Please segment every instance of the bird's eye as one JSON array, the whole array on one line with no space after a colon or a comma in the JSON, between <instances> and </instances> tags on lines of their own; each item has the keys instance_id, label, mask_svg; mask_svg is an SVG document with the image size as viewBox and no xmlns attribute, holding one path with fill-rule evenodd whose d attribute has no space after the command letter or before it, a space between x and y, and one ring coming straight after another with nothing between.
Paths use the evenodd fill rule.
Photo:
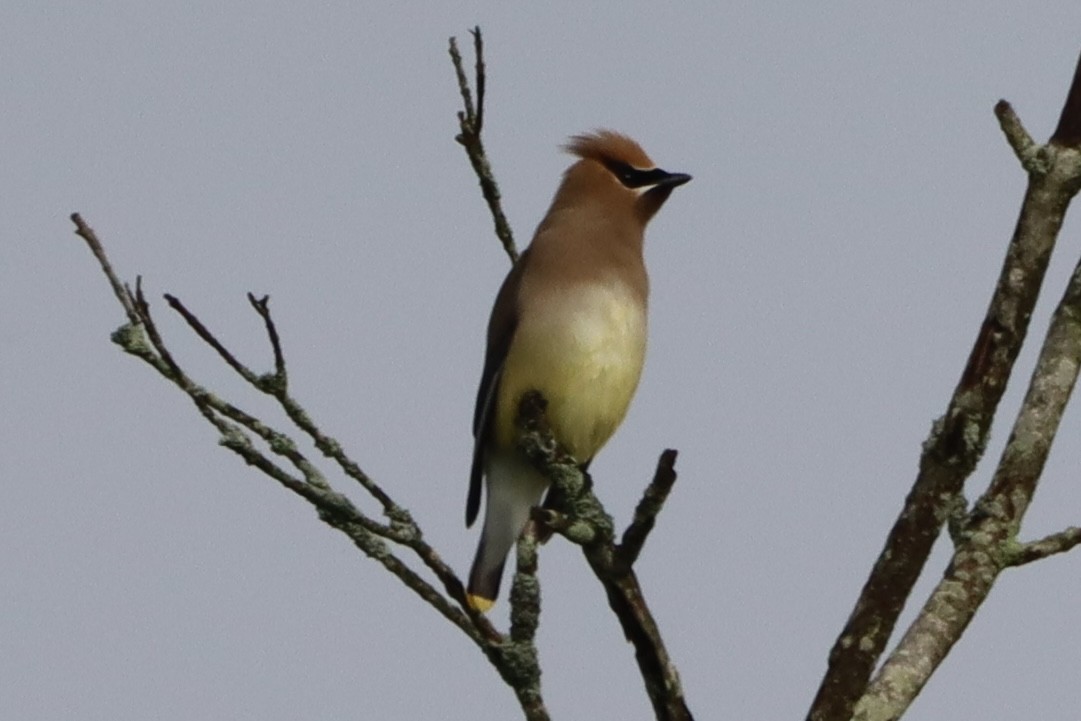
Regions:
<instances>
[{"instance_id":1,"label":"bird's eye","mask_svg":"<svg viewBox=\"0 0 1081 721\"><path fill-rule=\"evenodd\" d=\"M626 188L633 189L639 189L654 185L668 175L664 171L654 168L646 170L640 169L619 161L608 161L605 165Z\"/></svg>"},{"instance_id":2,"label":"bird's eye","mask_svg":"<svg viewBox=\"0 0 1081 721\"><path fill-rule=\"evenodd\" d=\"M614 162L609 165L610 170L625 187L635 187L636 174L636 170L628 164Z\"/></svg>"}]
</instances>

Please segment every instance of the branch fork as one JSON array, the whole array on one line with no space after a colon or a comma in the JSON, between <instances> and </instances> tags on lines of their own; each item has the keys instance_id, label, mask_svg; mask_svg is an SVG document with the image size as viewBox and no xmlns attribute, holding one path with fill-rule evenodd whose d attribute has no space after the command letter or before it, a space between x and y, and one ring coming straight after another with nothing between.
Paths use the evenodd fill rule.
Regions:
<instances>
[{"instance_id":1,"label":"branch fork","mask_svg":"<svg viewBox=\"0 0 1081 721\"><path fill-rule=\"evenodd\" d=\"M918 476L846 624L830 652L828 669L807 717L811 721L831 721L854 718L863 721L887 721L901 716L957 641L1004 569L1064 552L1081 543L1081 532L1073 527L1035 542L1021 543L1015 539L1033 495L1081 363L1081 262L1078 266L1053 317L1023 403L991 484L969 511L961 490L984 453L992 422L1022 346L1066 211L1081 185L1081 65L1079 61L1056 131L1045 146L1035 143L1008 102L1000 100L993 109L1007 141L1030 178L1024 201L988 311L945 414L936 421L923 447ZM955 552L939 583L894 649L881 661L889 639L944 523L948 525Z\"/></svg>"}]
</instances>

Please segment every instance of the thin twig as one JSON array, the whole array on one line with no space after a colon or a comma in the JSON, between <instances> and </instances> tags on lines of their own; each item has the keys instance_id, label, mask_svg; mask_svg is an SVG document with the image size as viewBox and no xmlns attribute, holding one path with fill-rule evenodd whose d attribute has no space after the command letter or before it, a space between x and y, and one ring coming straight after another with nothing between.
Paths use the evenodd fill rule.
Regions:
<instances>
[{"instance_id":1,"label":"thin twig","mask_svg":"<svg viewBox=\"0 0 1081 721\"><path fill-rule=\"evenodd\" d=\"M211 346L230 367L247 382L253 385L258 385L257 376L246 366L238 361L235 357L204 325L178 298L167 293L162 295L171 307L180 314L196 334L206 343Z\"/></svg>"},{"instance_id":2,"label":"thin twig","mask_svg":"<svg viewBox=\"0 0 1081 721\"><path fill-rule=\"evenodd\" d=\"M275 363L275 380L283 392L288 386L288 378L285 360L279 335L269 309L269 294L257 299L250 291L247 296L251 305L264 321L265 328L271 345Z\"/></svg>"},{"instance_id":3,"label":"thin twig","mask_svg":"<svg viewBox=\"0 0 1081 721\"><path fill-rule=\"evenodd\" d=\"M174 296L165 295L171 306L180 313L200 338L217 351L226 363L255 388L275 398L293 423L309 436L323 455L337 463L344 473L356 481L379 502L388 518L402 530L409 528L413 535L419 535L416 525L406 510L400 506L347 456L337 441L322 433L299 403L288 394L286 383L266 383L225 348L197 317L192 313ZM284 381L285 375L285 362L282 354L279 335L273 322L266 297L260 300L249 294L249 300L264 322L275 357L276 376Z\"/></svg>"},{"instance_id":4,"label":"thin twig","mask_svg":"<svg viewBox=\"0 0 1081 721\"><path fill-rule=\"evenodd\" d=\"M476 54L475 73L475 83L477 90L477 101L474 107L472 94L455 37L449 39L449 51L455 71L463 104L463 110L458 112L459 132L455 139L465 150L482 189L482 194L488 206L493 220L495 232L512 263L516 263L519 256L510 226L502 209L500 192L481 138L483 128L486 73L483 55L483 39L479 26L471 30L474 40L474 49Z\"/></svg>"},{"instance_id":5,"label":"thin twig","mask_svg":"<svg viewBox=\"0 0 1081 721\"><path fill-rule=\"evenodd\" d=\"M135 324L140 323L131 294L119 279L112 267L97 236L93 230L83 219L79 213L72 213L70 218L76 227L75 233L84 240L94 255L111 286L115 296L123 308L130 323Z\"/></svg>"},{"instance_id":6,"label":"thin twig","mask_svg":"<svg viewBox=\"0 0 1081 721\"><path fill-rule=\"evenodd\" d=\"M136 276L136 289L134 294L135 308L141 324L145 329L151 343L161 359L169 369L171 379L183 388L187 385L191 385L189 380L181 369L164 343L150 312L149 304L142 290L141 276Z\"/></svg>"},{"instance_id":7,"label":"thin twig","mask_svg":"<svg viewBox=\"0 0 1081 721\"><path fill-rule=\"evenodd\" d=\"M1040 155L1041 146L1034 141L1025 128L1009 102L1003 99L998 101L994 107L994 112L999 122L1000 128L1024 169L1029 173L1041 173L1046 171L1046 162L1041 162Z\"/></svg>"},{"instance_id":8,"label":"thin twig","mask_svg":"<svg viewBox=\"0 0 1081 721\"><path fill-rule=\"evenodd\" d=\"M345 497L332 489L315 466L298 451L292 439L204 389L187 376L166 345L156 325L138 277L134 293L119 281L98 239L78 214L73 214L76 231L91 247L118 300L128 313L129 323L112 335L124 351L143 360L188 395L198 410L221 434L221 444L270 477L307 500L319 510L320 519L349 536L360 550L380 563L464 632L494 663L507 665L501 651L502 637L480 613L463 610L464 592L462 583L423 538L404 510L394 514L391 525L385 526L365 516ZM170 302L202 339L217 350L233 369L263 391L257 378L220 343L199 319L178 300L170 296ZM409 547L443 583L455 604L402 562L388 547L386 539ZM290 461L304 476L304 481L287 472L254 446L244 429L258 436L276 454ZM292 404L291 415L307 416L299 406ZM318 436L324 447L335 444L319 432ZM387 496L390 508L398 508ZM267 304L257 302L265 311ZM270 334L274 346L275 333Z\"/></svg>"},{"instance_id":9,"label":"thin twig","mask_svg":"<svg viewBox=\"0 0 1081 721\"><path fill-rule=\"evenodd\" d=\"M455 70L464 110L459 112L458 116L460 125L469 124L471 132L475 121L476 113L471 90L464 68L463 62L457 44L457 39L452 36L449 40L449 53L452 59L452 63ZM463 135L456 137L456 141L465 146L467 141L464 135L465 130L463 127Z\"/></svg>"},{"instance_id":10,"label":"thin twig","mask_svg":"<svg viewBox=\"0 0 1081 721\"><path fill-rule=\"evenodd\" d=\"M474 126L475 132L479 136L483 128L486 84L486 71L483 50L483 40L479 25L470 31L474 39L475 65L476 90L477 102Z\"/></svg>"},{"instance_id":11,"label":"thin twig","mask_svg":"<svg viewBox=\"0 0 1081 721\"><path fill-rule=\"evenodd\" d=\"M678 451L668 448L660 455L653 479L645 491L635 510L632 521L625 531L617 551L617 559L629 567L635 563L656 520L677 478L677 474L674 467Z\"/></svg>"},{"instance_id":12,"label":"thin twig","mask_svg":"<svg viewBox=\"0 0 1081 721\"><path fill-rule=\"evenodd\" d=\"M1010 549L1006 559L1006 565L1010 567L1020 566L1058 554L1066 552L1081 544L1081 527L1075 527L1071 526L1059 532L1034 541L1020 544Z\"/></svg>"},{"instance_id":13,"label":"thin twig","mask_svg":"<svg viewBox=\"0 0 1081 721\"><path fill-rule=\"evenodd\" d=\"M464 608L484 637L495 641L501 638L484 615L474 613L465 602L464 588L454 572L431 546L424 541L420 530L407 511L399 506L346 455L337 442L323 435L296 401L287 394L285 382L267 383L235 358L198 318L175 297L167 295L170 305L180 313L200 338L218 352L225 362L255 388L273 396L279 403L293 422L311 437L320 451L339 465L348 476L356 480L380 502L392 524L384 526L358 513L350 516L350 522L362 526L366 531L406 546L440 579L447 593ZM328 490L329 486L324 477L296 448L292 440L232 406L213 399L208 403L218 412L222 413L255 432L277 453L286 457L302 472L309 483ZM275 356L276 371L275 380L284 380L285 363L280 344L280 339L268 307L267 298L256 299L249 293L249 301L263 319ZM190 382L184 377L179 385L189 391ZM192 397L206 393L201 390Z\"/></svg>"}]
</instances>

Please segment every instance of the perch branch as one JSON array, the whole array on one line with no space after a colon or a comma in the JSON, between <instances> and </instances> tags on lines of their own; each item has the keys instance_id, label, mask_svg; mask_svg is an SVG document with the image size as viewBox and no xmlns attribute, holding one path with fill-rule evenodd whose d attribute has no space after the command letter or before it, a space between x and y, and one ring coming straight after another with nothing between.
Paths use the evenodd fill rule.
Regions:
<instances>
[{"instance_id":1,"label":"perch branch","mask_svg":"<svg viewBox=\"0 0 1081 721\"><path fill-rule=\"evenodd\" d=\"M520 447L537 467L550 479L565 507L556 510L568 518L570 528L585 523L595 529L584 543L574 534L566 535L571 541L578 542L593 572L604 588L611 608L617 617L626 637L634 647L637 663L658 720L672 721L693 719L685 701L677 670L668 653L658 628L644 597L633 569L629 563L621 562L615 542L612 519L592 491L591 484L576 462L555 440L545 416L546 402L536 391L524 395L519 408ZM561 523L554 530L561 532L565 525Z\"/></svg>"}]
</instances>

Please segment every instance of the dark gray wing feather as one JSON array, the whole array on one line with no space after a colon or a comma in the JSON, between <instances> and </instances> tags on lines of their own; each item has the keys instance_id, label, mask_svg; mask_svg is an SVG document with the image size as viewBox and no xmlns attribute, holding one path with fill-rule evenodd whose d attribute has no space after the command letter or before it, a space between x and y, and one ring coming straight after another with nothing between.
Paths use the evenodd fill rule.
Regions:
<instances>
[{"instance_id":1,"label":"dark gray wing feather","mask_svg":"<svg viewBox=\"0 0 1081 721\"><path fill-rule=\"evenodd\" d=\"M485 448L490 435L503 367L518 321L517 292L521 275L529 254L527 249L506 277L500 289L489 321L486 353L484 368L477 393L473 424L474 446L466 511L466 527L473 525L479 512L483 477Z\"/></svg>"}]
</instances>

